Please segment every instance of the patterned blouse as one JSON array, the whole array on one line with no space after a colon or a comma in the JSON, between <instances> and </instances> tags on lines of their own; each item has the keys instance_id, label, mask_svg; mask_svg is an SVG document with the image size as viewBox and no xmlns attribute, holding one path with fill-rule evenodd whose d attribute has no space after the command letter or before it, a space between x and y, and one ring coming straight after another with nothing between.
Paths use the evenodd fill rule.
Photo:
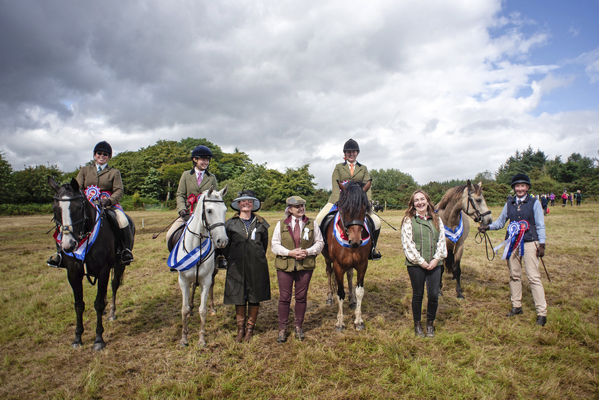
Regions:
<instances>
[{"instance_id":1,"label":"patterned blouse","mask_svg":"<svg viewBox=\"0 0 599 400\"><path fill-rule=\"evenodd\" d=\"M412 263L420 265L425 261L418 251L413 239L412 224L411 219L406 217L404 220L401 230L401 239L405 257ZM439 216L439 225L441 229L439 229L439 237L434 258L440 261L447 257L447 250L445 238L445 233L443 228L443 222Z\"/></svg>"}]
</instances>

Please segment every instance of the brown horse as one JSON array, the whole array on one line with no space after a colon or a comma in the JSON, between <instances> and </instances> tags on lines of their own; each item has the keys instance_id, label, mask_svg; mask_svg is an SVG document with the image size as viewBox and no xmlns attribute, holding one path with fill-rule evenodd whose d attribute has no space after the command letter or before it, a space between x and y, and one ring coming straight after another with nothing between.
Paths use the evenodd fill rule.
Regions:
<instances>
[{"instance_id":1,"label":"brown horse","mask_svg":"<svg viewBox=\"0 0 599 400\"><path fill-rule=\"evenodd\" d=\"M347 272L348 277L350 296L354 298L351 285L352 268L357 271L357 282L355 290L355 298L357 298L354 325L357 330L365 329L361 314L361 305L364 294L364 278L368 264L368 259L372 246L372 241L364 223L366 214L372 210L366 194L371 185L371 180L366 183L350 181L345 185L338 182L341 191L338 203L338 216L328 226L325 233L327 241L327 246L323 253L326 264L326 270L329 281L329 298L333 293L332 276L334 272L337 289L337 301L339 307L336 326L337 331L342 331L345 327L343 320L343 304L345 297L343 278ZM335 225L339 226L344 237L342 245L337 239L335 233Z\"/></svg>"},{"instance_id":2,"label":"brown horse","mask_svg":"<svg viewBox=\"0 0 599 400\"><path fill-rule=\"evenodd\" d=\"M448 255L444 262L444 269L450 270L456 282L456 288L457 298L464 299L461 287L461 269L460 264L464 249L464 243L469 233L469 218L463 218L464 215L471 217L475 222L487 225L492 223L491 211L487 207L482 190L482 181L477 184L473 184L468 179L467 184L458 186L448 190L436 207L436 211L441 218L446 229L446 242ZM440 287L443 288L442 276Z\"/></svg>"}]
</instances>

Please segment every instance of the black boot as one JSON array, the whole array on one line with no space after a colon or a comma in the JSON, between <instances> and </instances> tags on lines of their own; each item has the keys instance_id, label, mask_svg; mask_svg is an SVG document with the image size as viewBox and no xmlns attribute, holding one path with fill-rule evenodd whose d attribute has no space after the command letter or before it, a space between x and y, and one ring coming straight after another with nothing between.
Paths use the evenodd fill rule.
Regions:
<instances>
[{"instance_id":1,"label":"black boot","mask_svg":"<svg viewBox=\"0 0 599 400\"><path fill-rule=\"evenodd\" d=\"M371 252L371 258L373 261L377 261L381 259L382 257L381 253L378 250L376 246L377 246L378 239L380 234L380 229L378 230L374 230L372 234L372 241L373 246Z\"/></svg>"},{"instance_id":2,"label":"black boot","mask_svg":"<svg viewBox=\"0 0 599 400\"><path fill-rule=\"evenodd\" d=\"M512 316L523 314L522 308L520 307L514 307L505 315L508 317L514 317Z\"/></svg>"},{"instance_id":3,"label":"black boot","mask_svg":"<svg viewBox=\"0 0 599 400\"><path fill-rule=\"evenodd\" d=\"M434 338L434 333L435 329L433 323L434 325L434 321L427 320L426 329L426 337L432 338L433 336Z\"/></svg>"},{"instance_id":4,"label":"black boot","mask_svg":"<svg viewBox=\"0 0 599 400\"><path fill-rule=\"evenodd\" d=\"M57 243L56 248L56 253L50 256L50 257L47 261L47 265L51 267L57 268L61 268L62 267L61 263L62 259L62 254L60 246Z\"/></svg>"},{"instance_id":5,"label":"black boot","mask_svg":"<svg viewBox=\"0 0 599 400\"><path fill-rule=\"evenodd\" d=\"M127 265L131 263L134 259L131 250L132 246L133 238L130 227L126 226L127 227L121 229L121 235L123 244L123 248L121 252L121 262Z\"/></svg>"},{"instance_id":6,"label":"black boot","mask_svg":"<svg viewBox=\"0 0 599 400\"><path fill-rule=\"evenodd\" d=\"M217 268L222 270L226 270L228 268L228 264L227 260L224 255L217 255L216 260L217 264Z\"/></svg>"},{"instance_id":7,"label":"black boot","mask_svg":"<svg viewBox=\"0 0 599 400\"><path fill-rule=\"evenodd\" d=\"M414 327L415 335L418 337L425 337L425 334L422 327L421 322L422 321L414 321Z\"/></svg>"}]
</instances>

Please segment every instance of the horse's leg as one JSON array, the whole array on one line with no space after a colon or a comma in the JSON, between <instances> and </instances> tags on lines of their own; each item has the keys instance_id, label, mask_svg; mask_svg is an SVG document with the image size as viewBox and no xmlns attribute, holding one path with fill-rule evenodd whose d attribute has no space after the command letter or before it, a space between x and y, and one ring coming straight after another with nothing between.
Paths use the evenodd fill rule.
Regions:
<instances>
[{"instance_id":1,"label":"horse's leg","mask_svg":"<svg viewBox=\"0 0 599 400\"><path fill-rule=\"evenodd\" d=\"M215 308L214 303L213 291L215 283L215 278L218 272L218 271L217 267L216 269L215 267L214 272L212 275L212 282L209 289L209 315L211 316L215 316L217 312Z\"/></svg>"},{"instance_id":2,"label":"horse's leg","mask_svg":"<svg viewBox=\"0 0 599 400\"><path fill-rule=\"evenodd\" d=\"M102 336L104 332L103 323L103 316L106 306L106 299L108 283L110 276L110 268L106 271L101 271L97 280L97 295L94 304L97 318L96 327L96 338L93 345L93 350L99 351L105 348L106 346Z\"/></svg>"},{"instance_id":3,"label":"horse's leg","mask_svg":"<svg viewBox=\"0 0 599 400\"><path fill-rule=\"evenodd\" d=\"M337 284L337 296L336 296L338 304L338 311L337 322L335 326L337 331L340 332L345 329L345 325L343 321L344 318L343 313L343 303L345 298L345 294L343 280L344 272L339 265L335 264L334 270Z\"/></svg>"},{"instance_id":4,"label":"horse's leg","mask_svg":"<svg viewBox=\"0 0 599 400\"><path fill-rule=\"evenodd\" d=\"M125 269L126 265L119 262L115 267L113 271L112 281L111 285L112 291L112 296L109 309L108 321L114 321L117 319L116 314L116 295L122 281L122 279Z\"/></svg>"},{"instance_id":5,"label":"horse's leg","mask_svg":"<svg viewBox=\"0 0 599 400\"><path fill-rule=\"evenodd\" d=\"M188 331L188 320L190 316L191 312L190 301L190 285L187 281L184 276L184 272L179 272L179 283L182 294L182 306L181 310L182 318L182 336L179 344L183 347L188 346L188 341L187 337ZM195 292L195 281L193 284L193 289Z\"/></svg>"},{"instance_id":6,"label":"horse's leg","mask_svg":"<svg viewBox=\"0 0 599 400\"><path fill-rule=\"evenodd\" d=\"M353 268L349 268L347 272L348 288L348 294L349 308L352 309L356 309L356 297L355 288L353 285L353 278L354 270Z\"/></svg>"},{"instance_id":7,"label":"horse's leg","mask_svg":"<svg viewBox=\"0 0 599 400\"><path fill-rule=\"evenodd\" d=\"M326 305L333 305L333 268L332 268L330 260L325 258L326 266L326 272L328 280L328 285L329 289L327 293L327 296Z\"/></svg>"},{"instance_id":8,"label":"horse's leg","mask_svg":"<svg viewBox=\"0 0 599 400\"><path fill-rule=\"evenodd\" d=\"M361 330L365 329L365 325L362 317L361 308L362 302L364 295L364 279L367 263L364 267L357 270L357 283L355 291L356 292L357 302L355 310L355 318L354 325L356 330Z\"/></svg>"},{"instance_id":9,"label":"horse's leg","mask_svg":"<svg viewBox=\"0 0 599 400\"><path fill-rule=\"evenodd\" d=\"M200 325L198 346L206 346L205 333L205 326L208 306L208 298L213 286L212 277L214 276L211 274L207 274L208 276L204 277L201 284L200 304L199 308L199 312L201 321Z\"/></svg>"},{"instance_id":10,"label":"horse's leg","mask_svg":"<svg viewBox=\"0 0 599 400\"><path fill-rule=\"evenodd\" d=\"M460 265L462 254L463 256L464 246L462 242L462 245L458 248L457 252L454 256L453 273L454 278L456 281L456 291L458 299L464 299L464 296L462 292L461 283L461 269Z\"/></svg>"},{"instance_id":11,"label":"horse's leg","mask_svg":"<svg viewBox=\"0 0 599 400\"><path fill-rule=\"evenodd\" d=\"M73 291L74 297L74 306L76 314L76 326L75 337L71 347L75 349L81 347L82 343L81 336L84 331L83 322L83 313L85 309L85 304L83 300L83 286L82 282L83 276L78 267L79 266L72 267L68 266L68 279Z\"/></svg>"}]
</instances>

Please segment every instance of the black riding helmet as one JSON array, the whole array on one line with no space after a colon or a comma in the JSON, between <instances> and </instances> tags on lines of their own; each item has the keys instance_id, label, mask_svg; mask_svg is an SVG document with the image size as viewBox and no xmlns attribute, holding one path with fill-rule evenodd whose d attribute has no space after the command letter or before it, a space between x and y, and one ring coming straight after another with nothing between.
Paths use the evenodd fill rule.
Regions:
<instances>
[{"instance_id":1,"label":"black riding helmet","mask_svg":"<svg viewBox=\"0 0 599 400\"><path fill-rule=\"evenodd\" d=\"M344 154L347 151L356 151L360 152L360 149L358 144L355 140L351 139L350 139L345 142L343 150Z\"/></svg>"},{"instance_id":2,"label":"black riding helmet","mask_svg":"<svg viewBox=\"0 0 599 400\"><path fill-rule=\"evenodd\" d=\"M531 185L530 178L525 174L520 173L515 175L514 175L511 181L511 184L512 190L517 183L523 183L527 184L530 189Z\"/></svg>"},{"instance_id":3,"label":"black riding helmet","mask_svg":"<svg viewBox=\"0 0 599 400\"><path fill-rule=\"evenodd\" d=\"M104 152L109 154L110 157L112 157L112 148L109 143L105 141L101 141L95 146L94 150L94 154L100 151L100 152Z\"/></svg>"},{"instance_id":4,"label":"black riding helmet","mask_svg":"<svg viewBox=\"0 0 599 400\"><path fill-rule=\"evenodd\" d=\"M206 146L202 145L198 145L198 146L194 148L191 154L191 159L196 158L206 158L210 159L214 156L213 155L210 149Z\"/></svg>"}]
</instances>

